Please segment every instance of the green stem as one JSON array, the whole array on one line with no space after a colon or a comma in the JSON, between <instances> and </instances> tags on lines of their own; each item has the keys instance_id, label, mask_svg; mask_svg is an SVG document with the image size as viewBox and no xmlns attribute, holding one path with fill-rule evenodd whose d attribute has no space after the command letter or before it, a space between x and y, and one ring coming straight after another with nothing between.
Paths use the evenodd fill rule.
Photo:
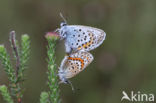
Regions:
<instances>
[{"instance_id":1,"label":"green stem","mask_svg":"<svg viewBox=\"0 0 156 103\"><path fill-rule=\"evenodd\" d=\"M14 70L13 67L11 64L11 61L9 56L4 45L0 45L0 59L5 69L4 69L6 73L8 76L9 81L10 83L10 87L11 95L15 101L17 103L22 103L23 91L20 86L20 84L23 80L22 81L23 75L23 71L24 71L26 66L25 66L28 60L30 51L30 43L29 36L27 35L22 35L21 39L22 43L22 50L19 50L19 46L16 39L15 38L15 31L11 31L10 34L10 39L11 45L13 49L14 59L15 57L16 63L16 67ZM4 87L5 86L1 87L4 88Z\"/></svg>"},{"instance_id":2,"label":"green stem","mask_svg":"<svg viewBox=\"0 0 156 103\"><path fill-rule=\"evenodd\" d=\"M4 45L0 45L0 58L1 62L3 65L4 69L7 74L9 81L11 84L12 85L14 85L16 83L16 79L15 72L11 64L10 58L8 54L7 53L6 49L5 49Z\"/></svg>"},{"instance_id":3,"label":"green stem","mask_svg":"<svg viewBox=\"0 0 156 103\"><path fill-rule=\"evenodd\" d=\"M48 42L48 48L47 46L48 52L47 50L48 58L48 84L50 91L49 90L50 102L53 103L59 103L60 99L59 98L59 86L58 81L57 70L55 62L55 50L56 40L54 39L47 38Z\"/></svg>"}]
</instances>

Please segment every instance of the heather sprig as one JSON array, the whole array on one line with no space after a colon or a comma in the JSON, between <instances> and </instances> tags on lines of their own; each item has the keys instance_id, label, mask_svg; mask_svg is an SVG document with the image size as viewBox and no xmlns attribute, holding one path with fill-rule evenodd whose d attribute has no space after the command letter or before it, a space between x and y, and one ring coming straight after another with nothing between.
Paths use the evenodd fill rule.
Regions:
<instances>
[{"instance_id":1,"label":"heather sprig","mask_svg":"<svg viewBox=\"0 0 156 103\"><path fill-rule=\"evenodd\" d=\"M9 81L11 84L15 84L16 82L16 78L15 71L12 66L10 59L10 57L7 52L5 47L3 46L5 45L0 45L0 60L8 77Z\"/></svg>"},{"instance_id":2,"label":"heather sprig","mask_svg":"<svg viewBox=\"0 0 156 103\"><path fill-rule=\"evenodd\" d=\"M47 71L48 77L48 84L49 90L48 94L45 92L42 92L41 97L44 98L45 98L45 94L47 98L48 97L50 98L44 99L40 99L40 102L40 103L44 103L45 102L46 103L49 99L50 103L60 103L59 87L58 80L57 72L57 68L55 62L55 50L56 42L59 38L59 37L56 33L50 32L48 34L47 32L46 38L48 42L47 51L48 60L47 58L48 66L48 73ZM44 102L41 101L42 100L44 100ZM44 95L42 94L44 93Z\"/></svg>"},{"instance_id":3,"label":"heather sprig","mask_svg":"<svg viewBox=\"0 0 156 103\"><path fill-rule=\"evenodd\" d=\"M21 59L20 63L21 61L21 66L20 64L21 68L19 71L19 77L17 77L21 80L23 80L24 75L23 74L23 73L27 67L27 65L26 65L29 59L30 53L30 39L28 35L26 34L25 34L21 36L21 50L20 55Z\"/></svg>"},{"instance_id":4,"label":"heather sprig","mask_svg":"<svg viewBox=\"0 0 156 103\"><path fill-rule=\"evenodd\" d=\"M12 96L9 98L13 98L16 103L22 103L23 91L20 86L20 85L22 82L24 77L23 72L24 71L26 67L25 66L28 60L30 52L30 43L29 36L27 35L22 35L21 40L21 50L20 47L18 44L18 42L15 37L15 31L11 31L10 34L10 41L13 52L15 62L15 68L12 67L14 67L11 63L11 60L9 54L7 52L6 47L5 49L4 45L0 45L0 60L8 77L9 81L10 89L9 91L5 89L7 87L5 86L1 86L2 90L4 89L6 91L1 92L1 93L5 100L9 103L14 103L12 102L8 102L8 99L4 98L10 96ZM7 93L7 95L3 94L6 93Z\"/></svg>"}]
</instances>

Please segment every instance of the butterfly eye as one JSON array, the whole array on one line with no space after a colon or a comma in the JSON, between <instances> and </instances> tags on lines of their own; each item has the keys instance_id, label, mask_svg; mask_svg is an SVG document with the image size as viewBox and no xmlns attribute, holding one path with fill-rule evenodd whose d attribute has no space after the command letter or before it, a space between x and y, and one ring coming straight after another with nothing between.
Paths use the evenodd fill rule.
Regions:
<instances>
[{"instance_id":1,"label":"butterfly eye","mask_svg":"<svg viewBox=\"0 0 156 103\"><path fill-rule=\"evenodd\" d=\"M62 27L67 25L67 23L65 22L61 22L60 26Z\"/></svg>"}]
</instances>

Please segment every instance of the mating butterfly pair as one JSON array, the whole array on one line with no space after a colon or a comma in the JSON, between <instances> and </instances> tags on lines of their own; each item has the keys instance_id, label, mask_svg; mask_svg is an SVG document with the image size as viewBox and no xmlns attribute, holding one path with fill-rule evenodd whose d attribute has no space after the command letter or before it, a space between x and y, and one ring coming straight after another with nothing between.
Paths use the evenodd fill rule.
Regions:
<instances>
[{"instance_id":1,"label":"mating butterfly pair","mask_svg":"<svg viewBox=\"0 0 156 103\"><path fill-rule=\"evenodd\" d=\"M93 55L88 52L96 48L102 44L105 39L106 35L106 34L103 30L87 26L75 25L67 25L66 22L62 22L64 23L61 23L61 28L57 29L58 33L59 31L59 35L65 42L65 48L66 52L68 55L64 57L64 58L61 63L61 65L59 68L59 72L58 74L60 79L62 83L66 83L71 84L69 80L68 79L73 77L79 73L87 67L93 60Z\"/></svg>"}]
</instances>

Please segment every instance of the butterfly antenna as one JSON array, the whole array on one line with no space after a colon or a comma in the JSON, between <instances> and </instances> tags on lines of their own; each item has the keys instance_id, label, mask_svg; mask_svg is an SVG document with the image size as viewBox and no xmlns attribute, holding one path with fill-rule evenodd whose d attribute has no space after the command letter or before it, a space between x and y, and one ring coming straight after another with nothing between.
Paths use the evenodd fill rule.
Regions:
<instances>
[{"instance_id":1,"label":"butterfly antenna","mask_svg":"<svg viewBox=\"0 0 156 103\"><path fill-rule=\"evenodd\" d=\"M74 86L72 85L71 81L67 80L69 81L66 83L70 84L71 87L73 92L75 92Z\"/></svg>"},{"instance_id":2,"label":"butterfly antenna","mask_svg":"<svg viewBox=\"0 0 156 103\"><path fill-rule=\"evenodd\" d=\"M64 21L66 24L67 22L62 13L60 11L60 16Z\"/></svg>"}]
</instances>

